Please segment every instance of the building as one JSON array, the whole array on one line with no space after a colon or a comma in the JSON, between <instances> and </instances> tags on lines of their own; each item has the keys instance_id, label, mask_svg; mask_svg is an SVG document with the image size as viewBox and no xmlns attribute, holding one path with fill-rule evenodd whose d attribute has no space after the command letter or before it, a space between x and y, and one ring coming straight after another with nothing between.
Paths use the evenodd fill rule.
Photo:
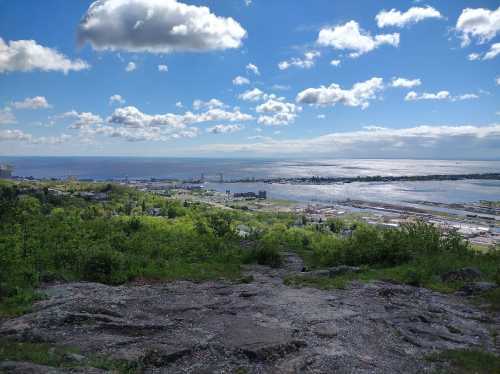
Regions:
<instances>
[{"instance_id":1,"label":"building","mask_svg":"<svg viewBox=\"0 0 500 374\"><path fill-rule=\"evenodd\" d=\"M12 176L13 167L9 165L4 164L0 164L0 178L11 178Z\"/></svg>"},{"instance_id":2,"label":"building","mask_svg":"<svg viewBox=\"0 0 500 374\"><path fill-rule=\"evenodd\" d=\"M258 193L252 192L237 192L232 195L236 198L250 198L257 199L255 198L262 199L267 199L267 192L265 191L258 191Z\"/></svg>"}]
</instances>

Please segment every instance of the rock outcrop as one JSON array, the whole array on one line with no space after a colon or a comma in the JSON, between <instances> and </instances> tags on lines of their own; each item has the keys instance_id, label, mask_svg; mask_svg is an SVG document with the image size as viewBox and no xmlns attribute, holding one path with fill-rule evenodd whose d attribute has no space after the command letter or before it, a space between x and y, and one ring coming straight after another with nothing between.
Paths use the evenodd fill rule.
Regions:
<instances>
[{"instance_id":1,"label":"rock outcrop","mask_svg":"<svg viewBox=\"0 0 500 374\"><path fill-rule=\"evenodd\" d=\"M423 357L432 351L461 348L495 349L487 316L458 296L445 295L421 288L378 282L365 284L354 282L346 289L329 291L307 288L292 288L283 284L283 277L290 273L287 269L272 269L262 266L249 266L246 272L254 281L246 285L212 281L199 284L185 281L148 285L131 285L116 287L93 283L55 284L42 289L49 298L36 304L32 313L5 321L0 328L0 337L24 341L46 342L79 348L82 355L103 355L114 359L141 364L145 372L182 373L410 373L427 372L432 367ZM23 372L21 363L2 363L12 368L12 372ZM301 265L294 258L293 269L300 269Z\"/></svg>"}]
</instances>

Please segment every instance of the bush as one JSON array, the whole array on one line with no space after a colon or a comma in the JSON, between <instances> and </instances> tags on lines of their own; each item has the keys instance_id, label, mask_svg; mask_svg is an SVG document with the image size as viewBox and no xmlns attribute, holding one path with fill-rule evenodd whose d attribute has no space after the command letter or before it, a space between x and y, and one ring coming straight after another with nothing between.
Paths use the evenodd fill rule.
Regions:
<instances>
[{"instance_id":1,"label":"bush","mask_svg":"<svg viewBox=\"0 0 500 374\"><path fill-rule=\"evenodd\" d=\"M127 280L127 277L124 270L124 261L123 256L120 252L98 250L85 259L83 267L83 279L89 281L108 284L117 284L122 283Z\"/></svg>"},{"instance_id":2,"label":"bush","mask_svg":"<svg viewBox=\"0 0 500 374\"><path fill-rule=\"evenodd\" d=\"M282 258L278 249L269 247L261 246L254 250L252 254L254 261L261 265L267 265L275 268L281 266L282 262Z\"/></svg>"}]
</instances>

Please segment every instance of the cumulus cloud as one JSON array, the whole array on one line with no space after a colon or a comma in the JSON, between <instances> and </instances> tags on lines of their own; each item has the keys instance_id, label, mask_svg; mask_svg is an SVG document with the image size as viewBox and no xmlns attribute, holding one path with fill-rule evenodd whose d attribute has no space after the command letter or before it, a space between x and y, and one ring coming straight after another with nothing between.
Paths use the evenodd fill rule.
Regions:
<instances>
[{"instance_id":1,"label":"cumulus cloud","mask_svg":"<svg viewBox=\"0 0 500 374\"><path fill-rule=\"evenodd\" d=\"M495 82L497 86L498 84L500 87L500 77L496 77L498 78L495 78Z\"/></svg>"},{"instance_id":2,"label":"cumulus cloud","mask_svg":"<svg viewBox=\"0 0 500 374\"><path fill-rule=\"evenodd\" d=\"M199 123L215 121L242 122L252 120L253 116L243 113L238 110L232 111L226 111L219 108L211 109L205 112L197 113L187 112L184 114L175 114L171 113L151 115L142 112L134 106L119 108L114 111L111 116L107 119L108 123L122 125L131 128L142 128L150 126L162 126L169 127L173 129L183 129L188 125Z\"/></svg>"},{"instance_id":3,"label":"cumulus cloud","mask_svg":"<svg viewBox=\"0 0 500 374\"><path fill-rule=\"evenodd\" d=\"M130 141L139 141L146 140L165 141L173 139L186 138L191 138L197 136L199 132L198 128L188 126L193 124L206 122L217 121L240 122L252 120L253 116L242 113L238 110L228 111L218 108L213 108L201 113L186 112L185 114L174 114L170 113L150 115L142 112L135 107L130 106L116 109L107 120L108 126L98 127L94 132L114 137L120 137ZM200 107L206 107L203 102Z\"/></svg>"},{"instance_id":4,"label":"cumulus cloud","mask_svg":"<svg viewBox=\"0 0 500 374\"><path fill-rule=\"evenodd\" d=\"M247 34L245 29L236 21L232 18L221 17L212 13L208 7L189 5L173 0L100 0L92 3L81 21L78 31L78 38L81 45L88 41L95 50L121 50L131 52L165 53L180 52L198 52L239 48Z\"/></svg>"},{"instance_id":5,"label":"cumulus cloud","mask_svg":"<svg viewBox=\"0 0 500 374\"><path fill-rule=\"evenodd\" d=\"M395 9L391 9L390 11L384 10L378 13L375 18L377 22L378 27L382 28L388 26L403 27L423 21L423 20L432 18L436 19L443 18L439 11L432 7L428 6L426 7L412 7L405 12L400 11Z\"/></svg>"},{"instance_id":6,"label":"cumulus cloud","mask_svg":"<svg viewBox=\"0 0 500 374\"><path fill-rule=\"evenodd\" d=\"M51 106L48 102L46 98L42 96L38 96L31 98L27 98L21 101L13 102L10 105L16 109L27 109L31 110L42 109L50 108Z\"/></svg>"},{"instance_id":7,"label":"cumulus cloud","mask_svg":"<svg viewBox=\"0 0 500 374\"><path fill-rule=\"evenodd\" d=\"M16 117L15 116L12 112L10 108L3 108L5 109L0 109L0 125L8 125L17 123Z\"/></svg>"},{"instance_id":8,"label":"cumulus cloud","mask_svg":"<svg viewBox=\"0 0 500 374\"><path fill-rule=\"evenodd\" d=\"M125 100L121 95L117 94L113 95L109 98L109 104L112 105L121 105L125 104L126 101Z\"/></svg>"},{"instance_id":9,"label":"cumulus cloud","mask_svg":"<svg viewBox=\"0 0 500 374\"><path fill-rule=\"evenodd\" d=\"M422 85L421 84L421 80L419 79L408 79L399 77L395 77L392 79L391 86L394 87L410 88L414 87Z\"/></svg>"},{"instance_id":10,"label":"cumulus cloud","mask_svg":"<svg viewBox=\"0 0 500 374\"><path fill-rule=\"evenodd\" d=\"M193 103L193 109L197 110L204 109L209 109L220 108L225 107L224 103L217 99L213 98L207 101L197 100L196 99Z\"/></svg>"},{"instance_id":11,"label":"cumulus cloud","mask_svg":"<svg viewBox=\"0 0 500 374\"><path fill-rule=\"evenodd\" d=\"M475 61L480 59L481 57L481 55L477 53L470 53L468 56L468 60L471 61Z\"/></svg>"},{"instance_id":12,"label":"cumulus cloud","mask_svg":"<svg viewBox=\"0 0 500 374\"><path fill-rule=\"evenodd\" d=\"M71 119L73 120L69 128L76 129L80 129L102 124L104 122L102 118L98 115L94 114L90 112L78 112L74 110L67 112L55 117L57 119Z\"/></svg>"},{"instance_id":13,"label":"cumulus cloud","mask_svg":"<svg viewBox=\"0 0 500 374\"><path fill-rule=\"evenodd\" d=\"M237 85L237 86L241 85L245 85L250 84L250 80L248 78L240 76L238 76L234 78L232 82L234 84L232 85Z\"/></svg>"},{"instance_id":14,"label":"cumulus cloud","mask_svg":"<svg viewBox=\"0 0 500 374\"><path fill-rule=\"evenodd\" d=\"M163 64L159 64L161 65L158 65L158 71L161 72L168 72L168 70L169 70L167 65Z\"/></svg>"},{"instance_id":15,"label":"cumulus cloud","mask_svg":"<svg viewBox=\"0 0 500 374\"><path fill-rule=\"evenodd\" d=\"M500 53L500 43L496 43L492 45L491 44L490 50L484 55L483 60L487 60L492 59L499 55ZM500 24L500 19L499 22Z\"/></svg>"},{"instance_id":16,"label":"cumulus cloud","mask_svg":"<svg viewBox=\"0 0 500 374\"><path fill-rule=\"evenodd\" d=\"M326 117L326 115L322 114L318 114L317 117L317 119L325 119Z\"/></svg>"},{"instance_id":17,"label":"cumulus cloud","mask_svg":"<svg viewBox=\"0 0 500 374\"><path fill-rule=\"evenodd\" d=\"M131 72L137 69L137 65L133 62L129 62L125 68L126 73L127 72Z\"/></svg>"},{"instance_id":18,"label":"cumulus cloud","mask_svg":"<svg viewBox=\"0 0 500 374\"><path fill-rule=\"evenodd\" d=\"M479 96L475 94L464 94L456 96L452 96L449 91L444 90L434 93L428 93L426 92L418 94L418 93L414 91L410 91L405 97L405 101L433 100L440 100L459 101L475 99L479 98Z\"/></svg>"},{"instance_id":19,"label":"cumulus cloud","mask_svg":"<svg viewBox=\"0 0 500 374\"><path fill-rule=\"evenodd\" d=\"M308 69L313 67L317 58L321 56L321 53L318 51L309 51L305 53L303 58L293 58L287 61L283 61L278 64L278 68L281 70L285 70L291 67L296 67L304 69Z\"/></svg>"},{"instance_id":20,"label":"cumulus cloud","mask_svg":"<svg viewBox=\"0 0 500 374\"><path fill-rule=\"evenodd\" d=\"M369 101L377 98L377 94L384 89L383 78L374 77L366 81L354 84L351 89L342 89L339 84L334 83L329 86L322 86L318 88L309 88L299 93L296 98L297 103L321 106L333 106L338 103L341 103L347 106L356 107L360 106L363 110L369 106Z\"/></svg>"},{"instance_id":21,"label":"cumulus cloud","mask_svg":"<svg viewBox=\"0 0 500 374\"><path fill-rule=\"evenodd\" d=\"M286 102L283 98L270 98L270 99L256 107L256 112L261 114L258 119L258 123L263 125L272 126L286 125L290 124L294 122L298 113L303 109L295 104Z\"/></svg>"},{"instance_id":22,"label":"cumulus cloud","mask_svg":"<svg viewBox=\"0 0 500 374\"><path fill-rule=\"evenodd\" d=\"M462 40L462 47L469 45L472 39L476 39L480 43L486 42L494 38L500 31L500 6L495 10L491 10L483 8L467 8L463 10L456 23L456 29Z\"/></svg>"},{"instance_id":23,"label":"cumulus cloud","mask_svg":"<svg viewBox=\"0 0 500 374\"><path fill-rule=\"evenodd\" d=\"M259 69L255 64L251 63L250 63L246 65L246 70L258 76L260 75L260 73Z\"/></svg>"},{"instance_id":24,"label":"cumulus cloud","mask_svg":"<svg viewBox=\"0 0 500 374\"><path fill-rule=\"evenodd\" d=\"M17 129L12 130L0 130L0 142L5 141L11 141L28 143L33 144L44 144L51 145L60 144L68 141L71 137L71 136L64 134L58 136L42 137L34 137L33 135L29 134Z\"/></svg>"},{"instance_id":25,"label":"cumulus cloud","mask_svg":"<svg viewBox=\"0 0 500 374\"><path fill-rule=\"evenodd\" d=\"M400 38L399 33L374 35L374 37L368 32L363 30L356 21L351 20L343 25L339 25L334 27L329 27L321 29L318 36L317 43L322 46L329 46L339 50L348 50L353 51L348 55L352 58L356 58L377 48L383 45L388 45L398 47Z\"/></svg>"},{"instance_id":26,"label":"cumulus cloud","mask_svg":"<svg viewBox=\"0 0 500 374\"><path fill-rule=\"evenodd\" d=\"M340 60L336 59L332 60L331 60L330 64L333 66L337 67L340 66L341 62Z\"/></svg>"},{"instance_id":27,"label":"cumulus cloud","mask_svg":"<svg viewBox=\"0 0 500 374\"><path fill-rule=\"evenodd\" d=\"M244 129L244 126L240 125L225 125L219 124L221 125L217 125L207 128L207 132L213 134L223 134L232 133L240 131Z\"/></svg>"},{"instance_id":28,"label":"cumulus cloud","mask_svg":"<svg viewBox=\"0 0 500 374\"><path fill-rule=\"evenodd\" d=\"M29 72L37 70L42 71L53 71L62 72L66 74L71 71L78 71L90 68L90 65L84 61L79 59L75 60L71 60L67 57L56 50L39 45L35 40L24 40L10 41L7 43L0 37L0 73L20 71L21 72Z\"/></svg>"},{"instance_id":29,"label":"cumulus cloud","mask_svg":"<svg viewBox=\"0 0 500 374\"><path fill-rule=\"evenodd\" d=\"M483 54L481 53L472 53L468 55L468 60L471 61L488 60L496 58L500 53L500 43L495 43L490 46L490 47L488 51Z\"/></svg>"},{"instance_id":30,"label":"cumulus cloud","mask_svg":"<svg viewBox=\"0 0 500 374\"><path fill-rule=\"evenodd\" d=\"M484 157L486 154L491 157L500 157L500 123L486 126L468 126L464 125L452 126L421 126L398 129L390 129L378 126L373 128L347 132L336 132L313 138L303 139L278 140L266 139L259 143L247 144L212 144L201 147L201 151L214 152L220 152L243 153L265 155L319 155L331 157L361 157L365 158L376 157L423 157L436 158L445 154L449 157L461 158L466 157Z\"/></svg>"},{"instance_id":31,"label":"cumulus cloud","mask_svg":"<svg viewBox=\"0 0 500 374\"><path fill-rule=\"evenodd\" d=\"M238 96L239 99L246 101L254 101L267 100L270 96L275 97L275 95L269 95L257 88L255 88L251 90L248 90L239 95Z\"/></svg>"}]
</instances>

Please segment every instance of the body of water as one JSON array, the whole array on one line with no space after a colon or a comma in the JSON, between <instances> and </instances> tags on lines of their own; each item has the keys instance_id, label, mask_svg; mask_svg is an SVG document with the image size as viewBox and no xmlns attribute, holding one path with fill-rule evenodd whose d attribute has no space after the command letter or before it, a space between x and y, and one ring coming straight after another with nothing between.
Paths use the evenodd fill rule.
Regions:
<instances>
[{"instance_id":1,"label":"body of water","mask_svg":"<svg viewBox=\"0 0 500 374\"><path fill-rule=\"evenodd\" d=\"M14 175L39 178L64 178L70 176L85 179L103 180L128 178L135 179L163 178L198 179L202 174L208 179L219 180L221 173L225 180L249 178L283 178L321 176L327 177L387 176L446 174L464 174L500 172L500 161L490 161L365 159L305 160L307 161L285 160L200 159L190 158L136 158L114 157L0 157L0 163L7 163L14 166ZM467 180L457 181L396 182L384 183L358 183L323 185L266 184L252 183L208 183L209 187L222 191L228 189L234 192L267 190L271 198L327 202L352 199L393 203L406 203L421 200L449 203L458 202L472 202L482 200L500 200L500 181L493 180Z\"/></svg>"}]
</instances>

